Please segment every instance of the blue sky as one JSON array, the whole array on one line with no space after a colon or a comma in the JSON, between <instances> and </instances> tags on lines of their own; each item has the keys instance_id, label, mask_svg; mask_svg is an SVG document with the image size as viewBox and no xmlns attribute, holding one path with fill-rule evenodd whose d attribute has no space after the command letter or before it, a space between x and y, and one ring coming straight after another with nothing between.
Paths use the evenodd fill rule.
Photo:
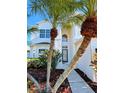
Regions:
<instances>
[{"instance_id":1,"label":"blue sky","mask_svg":"<svg viewBox=\"0 0 124 93\"><path fill-rule=\"evenodd\" d=\"M38 15L34 15L27 18L27 25L32 26L30 25L34 25L38 22L44 19L42 18L44 17L42 17Z\"/></svg>"},{"instance_id":2,"label":"blue sky","mask_svg":"<svg viewBox=\"0 0 124 93\"><path fill-rule=\"evenodd\" d=\"M38 22L43 20L45 18L43 16L37 15L32 15L28 17L27 20L27 25L32 26L30 25L34 25ZM30 3L30 0L27 0L27 12L30 13L30 8L28 8Z\"/></svg>"},{"instance_id":3,"label":"blue sky","mask_svg":"<svg viewBox=\"0 0 124 93\"><path fill-rule=\"evenodd\" d=\"M37 15L32 15L27 18L27 25L30 26L34 25L41 21L46 17L44 16L43 16L36 14ZM29 6L30 4L30 0L27 0L27 10L28 14L30 14L30 10Z\"/></svg>"},{"instance_id":4,"label":"blue sky","mask_svg":"<svg viewBox=\"0 0 124 93\"><path fill-rule=\"evenodd\" d=\"M28 26L32 26L36 24L44 19L44 17L39 15L32 15L28 17L27 18L27 24ZM30 40L30 34L27 34L27 43L29 46ZM29 1L31 0L27 0L27 12L30 13L30 8L28 8L28 6L30 2Z\"/></svg>"}]
</instances>

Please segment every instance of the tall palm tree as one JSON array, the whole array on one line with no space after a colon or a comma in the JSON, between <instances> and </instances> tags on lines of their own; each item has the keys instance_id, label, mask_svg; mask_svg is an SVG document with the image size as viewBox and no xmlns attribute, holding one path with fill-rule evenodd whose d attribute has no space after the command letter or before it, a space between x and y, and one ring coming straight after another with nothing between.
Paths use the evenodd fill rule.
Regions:
<instances>
[{"instance_id":1,"label":"tall palm tree","mask_svg":"<svg viewBox=\"0 0 124 93\"><path fill-rule=\"evenodd\" d=\"M84 36L83 40L78 50L72 59L70 64L69 65L61 75L57 81L53 88L52 93L56 93L56 92L59 87L63 82L69 75L71 72L76 66L80 57L84 54L86 49L90 43L91 39L95 37L97 37L97 20L96 9L96 5L97 1L95 0L79 0L84 3L83 4L83 5L81 9L80 10L84 13L85 17L85 21L82 23L81 28L81 35Z\"/></svg>"},{"instance_id":2,"label":"tall palm tree","mask_svg":"<svg viewBox=\"0 0 124 93\"><path fill-rule=\"evenodd\" d=\"M61 20L69 13L75 12L73 11L77 8L74 8L79 6L79 4L74 0L30 0L30 4L29 6L31 10L31 14L35 14L38 13L38 14L46 16L46 17L48 20L52 25L51 32L50 31L51 41L49 51L48 61L47 66L47 93L50 89L51 90L49 82L50 78L51 63L52 61L51 62L52 57L51 59L52 56L54 44L55 39L57 36L57 27L59 23L60 25L60 20Z\"/></svg>"}]
</instances>

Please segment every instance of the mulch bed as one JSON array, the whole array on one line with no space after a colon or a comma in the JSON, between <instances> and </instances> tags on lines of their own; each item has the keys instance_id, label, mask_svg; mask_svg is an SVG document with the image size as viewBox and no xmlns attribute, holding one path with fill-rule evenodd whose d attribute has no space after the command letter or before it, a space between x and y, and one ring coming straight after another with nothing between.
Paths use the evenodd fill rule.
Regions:
<instances>
[{"instance_id":1,"label":"mulch bed","mask_svg":"<svg viewBox=\"0 0 124 93\"><path fill-rule=\"evenodd\" d=\"M92 81L92 80L88 78L88 77L84 72L79 69L75 69L75 70L82 78L83 79L84 79L89 86L93 89L95 93L97 93L97 83Z\"/></svg>"},{"instance_id":2,"label":"mulch bed","mask_svg":"<svg viewBox=\"0 0 124 93\"><path fill-rule=\"evenodd\" d=\"M36 69L37 68L33 69L35 68L29 68L27 69L28 73L29 73L38 81L41 86L42 90L44 90L46 85L46 78L47 70L42 68ZM51 73L50 81L50 85L53 87L60 75L60 73L61 75L64 70L62 69L55 69L57 70L52 70ZM72 93L68 80L66 79L59 88L56 93Z\"/></svg>"}]
</instances>

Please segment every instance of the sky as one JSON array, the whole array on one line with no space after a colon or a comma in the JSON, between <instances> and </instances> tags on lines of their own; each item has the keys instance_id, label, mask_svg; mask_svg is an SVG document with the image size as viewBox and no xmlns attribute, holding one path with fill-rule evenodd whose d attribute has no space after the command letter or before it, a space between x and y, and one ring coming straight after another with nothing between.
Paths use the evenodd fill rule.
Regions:
<instances>
[{"instance_id":1,"label":"sky","mask_svg":"<svg viewBox=\"0 0 124 93\"><path fill-rule=\"evenodd\" d=\"M27 18L27 25L30 26L37 24L38 22L43 20L44 18L44 17L37 14L38 15L32 15L28 17ZM30 7L29 9L30 0L27 0L27 12L30 13Z\"/></svg>"},{"instance_id":2,"label":"sky","mask_svg":"<svg viewBox=\"0 0 124 93\"><path fill-rule=\"evenodd\" d=\"M27 18L27 25L30 25L28 26L34 25L45 18L41 17L43 16L36 15L34 15Z\"/></svg>"},{"instance_id":3,"label":"sky","mask_svg":"<svg viewBox=\"0 0 124 93\"><path fill-rule=\"evenodd\" d=\"M35 25L39 22L43 20L44 18L44 17L37 14L36 15L32 15L27 17L27 26L30 26L28 27ZM29 46L30 42L30 34L31 33L27 34L27 43ZM27 12L30 13L30 8L28 8L28 7L30 3L29 1L31 0L27 0Z\"/></svg>"}]
</instances>

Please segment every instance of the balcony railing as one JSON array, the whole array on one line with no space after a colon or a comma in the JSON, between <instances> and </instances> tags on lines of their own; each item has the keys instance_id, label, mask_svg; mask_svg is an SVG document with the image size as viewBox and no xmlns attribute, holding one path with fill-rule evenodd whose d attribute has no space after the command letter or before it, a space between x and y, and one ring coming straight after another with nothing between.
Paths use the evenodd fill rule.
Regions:
<instances>
[{"instance_id":1,"label":"balcony railing","mask_svg":"<svg viewBox=\"0 0 124 93\"><path fill-rule=\"evenodd\" d=\"M36 38L31 40L31 45L35 44L46 43L50 43L50 38Z\"/></svg>"},{"instance_id":2,"label":"balcony railing","mask_svg":"<svg viewBox=\"0 0 124 93\"><path fill-rule=\"evenodd\" d=\"M35 38L31 40L31 45L43 43L50 43L50 38ZM68 41L64 41L63 43L62 39L54 39L57 41L61 42L63 46L64 45L68 45L75 42L76 40L75 41L68 39Z\"/></svg>"}]
</instances>

